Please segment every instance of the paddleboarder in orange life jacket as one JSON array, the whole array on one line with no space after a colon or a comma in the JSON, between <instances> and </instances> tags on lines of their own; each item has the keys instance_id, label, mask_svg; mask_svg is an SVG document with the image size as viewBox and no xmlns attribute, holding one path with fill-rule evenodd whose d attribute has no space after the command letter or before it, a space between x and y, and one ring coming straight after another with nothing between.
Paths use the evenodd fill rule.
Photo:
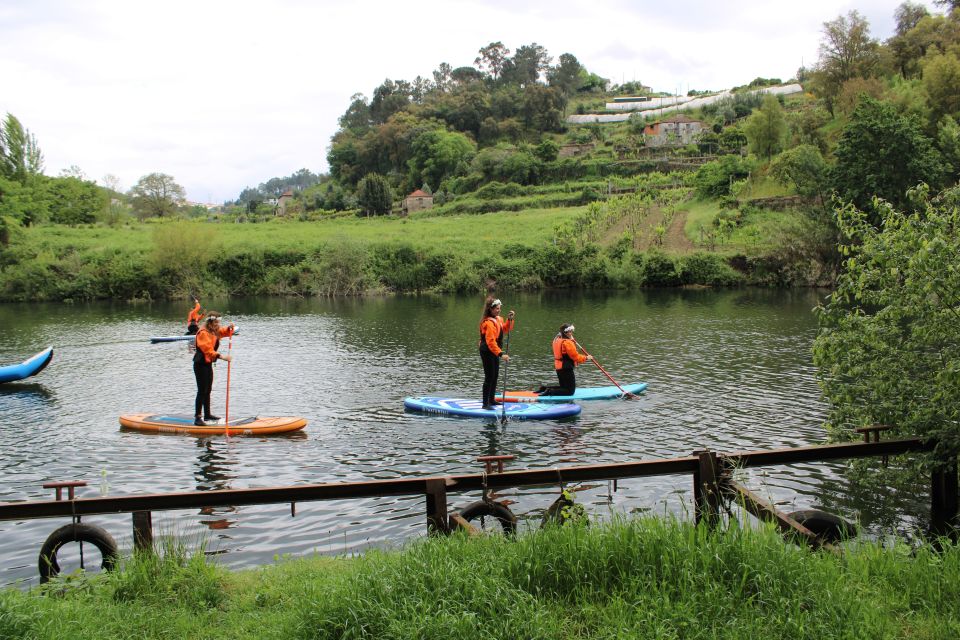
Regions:
<instances>
[{"instance_id":1,"label":"paddleboarder in orange life jacket","mask_svg":"<svg viewBox=\"0 0 960 640\"><path fill-rule=\"evenodd\" d=\"M194 335L198 332L199 328L198 324L205 314L201 312L201 306L199 300L194 297L195 306L190 311L187 318L188 324L186 332L186 335Z\"/></svg>"},{"instance_id":2,"label":"paddleboarder in orange life jacket","mask_svg":"<svg viewBox=\"0 0 960 640\"><path fill-rule=\"evenodd\" d=\"M197 393L195 403L195 426L205 426L205 421L215 421L221 419L210 412L210 399L213 381L213 363L218 360L232 361L232 356L228 354L222 354L218 352L221 337L233 336L235 328L233 322L226 327L220 327L220 314L214 311L209 311L203 327L197 332L195 340L196 348L193 360L193 365L197 386Z\"/></svg>"},{"instance_id":3,"label":"paddleboarder in orange life jacket","mask_svg":"<svg viewBox=\"0 0 960 640\"><path fill-rule=\"evenodd\" d=\"M543 387L537 391L537 395L564 396L572 396L576 390L575 367L584 362L592 360L592 356L581 354L577 349L576 343L573 338L574 324L564 323L560 328L558 333L554 338L552 345L555 369L560 386L550 387Z\"/></svg>"},{"instance_id":4,"label":"paddleboarder in orange life jacket","mask_svg":"<svg viewBox=\"0 0 960 640\"><path fill-rule=\"evenodd\" d=\"M503 351L503 335L511 331L514 326L515 311L511 310L505 321L500 315L502 304L499 299L488 296L484 304L484 309L479 328L480 336L478 346L484 372L483 395L483 409L494 409L497 381L499 374L500 361L509 362L509 355Z\"/></svg>"}]
</instances>

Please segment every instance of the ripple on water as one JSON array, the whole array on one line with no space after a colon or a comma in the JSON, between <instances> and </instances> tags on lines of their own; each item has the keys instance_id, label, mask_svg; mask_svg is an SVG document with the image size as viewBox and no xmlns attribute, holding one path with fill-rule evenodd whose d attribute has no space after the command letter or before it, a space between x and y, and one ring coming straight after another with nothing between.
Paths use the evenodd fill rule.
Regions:
<instances>
[{"instance_id":1,"label":"ripple on water","mask_svg":"<svg viewBox=\"0 0 960 640\"><path fill-rule=\"evenodd\" d=\"M555 379L548 345L560 321L576 321L580 339L619 382L647 381L650 387L639 399L584 403L581 416L557 422L491 422L409 413L402 406L403 397L438 393L458 397L479 397L481 377L476 347L479 300L414 297L342 301L257 299L215 302L243 328L232 344L230 415L303 415L310 421L304 433L278 438L197 438L120 432L116 416L135 411L192 412L195 391L190 348L184 343L149 345L148 336L182 331L183 305L11 305L0 340L0 362L17 362L52 343L57 348L53 364L33 380L0 387L0 501L49 499L41 484L50 480L88 480L84 496L98 495L102 481L110 495L293 485L478 472L477 455L513 454L509 469L544 468L682 456L706 447L725 452L804 445L822 441L824 412L810 359L816 297L792 293L721 292L557 293L508 296L519 314L506 375L511 387L530 388ZM288 503L154 513L155 531L204 546L228 566L254 566L284 554L350 554L372 547L395 547L426 534L424 497L392 496L372 499L298 503L293 517ZM790 506L827 505L846 512L872 514L881 501L848 497L840 465L797 465L744 472L748 484ZM616 491L602 481L577 494L595 518L608 518L618 513L668 513L691 518L691 480L687 475L620 480ZM0 522L0 584L36 580L36 555L43 540L60 522ZM557 485L502 491L526 526L535 526L560 489ZM129 515L84 518L107 527L127 550L131 547ZM222 363L215 368L213 407L224 408L227 369ZM610 384L596 368L588 365L577 371L581 387ZM449 494L450 508L461 508L480 497L476 492ZM897 506L909 504L911 496L892 496Z\"/></svg>"}]
</instances>

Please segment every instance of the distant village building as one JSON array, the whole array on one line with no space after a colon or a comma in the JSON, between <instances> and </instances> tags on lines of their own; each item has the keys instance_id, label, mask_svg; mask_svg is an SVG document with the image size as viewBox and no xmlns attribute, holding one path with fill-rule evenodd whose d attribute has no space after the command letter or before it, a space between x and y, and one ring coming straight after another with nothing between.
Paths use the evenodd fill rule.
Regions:
<instances>
[{"instance_id":1,"label":"distant village building","mask_svg":"<svg viewBox=\"0 0 960 640\"><path fill-rule=\"evenodd\" d=\"M276 201L275 206L275 215L283 216L286 215L286 210L288 203L293 199L293 191L287 188Z\"/></svg>"},{"instance_id":2,"label":"distant village building","mask_svg":"<svg viewBox=\"0 0 960 640\"><path fill-rule=\"evenodd\" d=\"M705 127L704 123L681 114L677 114L669 118L646 125L644 129L645 142L648 147L671 146L680 146L694 143Z\"/></svg>"},{"instance_id":3,"label":"distant village building","mask_svg":"<svg viewBox=\"0 0 960 640\"><path fill-rule=\"evenodd\" d=\"M417 189L406 197L403 202L403 209L409 214L421 210L431 209L433 205L433 196L419 189Z\"/></svg>"}]
</instances>

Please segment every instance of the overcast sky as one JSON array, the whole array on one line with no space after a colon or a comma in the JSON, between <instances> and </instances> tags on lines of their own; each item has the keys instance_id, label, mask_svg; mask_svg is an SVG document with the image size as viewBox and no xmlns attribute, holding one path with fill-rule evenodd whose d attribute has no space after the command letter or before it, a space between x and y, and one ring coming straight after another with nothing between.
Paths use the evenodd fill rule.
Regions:
<instances>
[{"instance_id":1,"label":"overcast sky","mask_svg":"<svg viewBox=\"0 0 960 640\"><path fill-rule=\"evenodd\" d=\"M612 0L535 2L530 0L437 1L201 0L0 0L0 117L12 112L36 137L45 158L45 173L55 175L73 164L102 185L106 174L117 176L124 191L149 172L165 172L186 188L188 200L217 203L236 198L242 189L303 168L325 173L327 148L353 93L371 94L384 79L429 78L442 61L456 67L472 64L482 46L501 40L510 50L535 41L556 57L572 52L586 68L616 83L638 79L657 91L720 90L761 77L792 78L800 66L815 64L823 23L855 9L868 18L874 38L890 37L898 1L671 0L655 2ZM929 1L920 3L939 13L939 8Z\"/></svg>"}]
</instances>

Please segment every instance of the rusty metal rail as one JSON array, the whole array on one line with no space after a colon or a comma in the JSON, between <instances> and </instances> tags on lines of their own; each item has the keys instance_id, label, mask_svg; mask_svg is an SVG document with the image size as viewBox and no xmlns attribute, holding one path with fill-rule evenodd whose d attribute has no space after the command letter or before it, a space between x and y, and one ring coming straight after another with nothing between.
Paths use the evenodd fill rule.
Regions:
<instances>
[{"instance_id":1,"label":"rusty metal rail","mask_svg":"<svg viewBox=\"0 0 960 640\"><path fill-rule=\"evenodd\" d=\"M152 512L210 507L291 503L291 509L298 502L369 498L397 495L425 495L427 500L427 524L431 531L450 531L450 522L447 507L447 493L514 487L679 474L693 474L697 521L705 518L713 522L718 513L724 471L730 469L792 464L840 459L894 455L933 450L933 444L916 439L895 440L812 446L766 451L749 451L726 454L696 452L693 456L668 459L594 465L540 468L492 473L450 475L388 480L311 484L277 487L84 498L64 500L0 503L0 521L56 517L75 517L99 514L133 513L134 544L139 548L149 547L152 541ZM935 530L956 526L958 508L956 466L951 479L950 472L934 474L931 492L931 519Z\"/></svg>"}]
</instances>

